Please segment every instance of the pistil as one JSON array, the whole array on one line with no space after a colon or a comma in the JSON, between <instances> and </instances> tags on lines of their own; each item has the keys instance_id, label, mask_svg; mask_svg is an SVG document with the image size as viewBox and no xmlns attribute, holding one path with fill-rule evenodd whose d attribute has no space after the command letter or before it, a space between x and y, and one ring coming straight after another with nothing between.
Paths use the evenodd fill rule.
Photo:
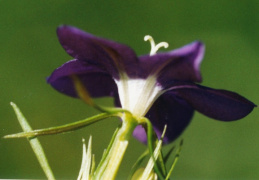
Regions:
<instances>
[{"instance_id":1,"label":"pistil","mask_svg":"<svg viewBox=\"0 0 259 180\"><path fill-rule=\"evenodd\" d=\"M155 55L159 49L159 48L164 47L164 48L168 48L169 44L166 42L161 42L156 45L152 36L148 35L147 34L144 38L144 41L148 41L149 39L151 46L150 56Z\"/></svg>"}]
</instances>

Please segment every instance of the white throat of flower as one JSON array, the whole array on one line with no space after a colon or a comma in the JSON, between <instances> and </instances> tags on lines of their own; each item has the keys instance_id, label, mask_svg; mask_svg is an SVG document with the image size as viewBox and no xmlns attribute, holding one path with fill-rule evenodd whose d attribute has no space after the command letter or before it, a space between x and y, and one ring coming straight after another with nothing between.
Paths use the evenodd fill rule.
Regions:
<instances>
[{"instance_id":1,"label":"white throat of flower","mask_svg":"<svg viewBox=\"0 0 259 180\"><path fill-rule=\"evenodd\" d=\"M145 79L132 79L128 77L125 73L123 73L120 78L120 80L115 80L116 84L117 84L118 90L119 95L122 108L125 109L129 110L133 115L138 117L145 116L145 115L148 111L155 101L163 92L162 86L157 83L157 80L156 75L150 75ZM162 47L166 48L168 47L168 43L164 42L162 42L156 45L152 37L148 35L144 38L145 41L149 40L151 44L151 47L150 56L155 55L159 48Z\"/></svg>"}]
</instances>

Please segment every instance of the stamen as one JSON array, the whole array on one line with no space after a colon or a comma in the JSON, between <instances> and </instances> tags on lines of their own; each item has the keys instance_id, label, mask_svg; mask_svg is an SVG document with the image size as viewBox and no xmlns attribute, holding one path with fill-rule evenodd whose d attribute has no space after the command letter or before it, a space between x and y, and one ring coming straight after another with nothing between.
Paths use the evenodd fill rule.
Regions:
<instances>
[{"instance_id":1,"label":"stamen","mask_svg":"<svg viewBox=\"0 0 259 180\"><path fill-rule=\"evenodd\" d=\"M144 41L148 41L149 40L151 44L151 47L150 56L155 55L159 49L159 48L164 47L164 48L168 48L169 44L166 42L161 42L156 45L155 44L154 39L151 37L153 36L147 35L144 37Z\"/></svg>"}]
</instances>

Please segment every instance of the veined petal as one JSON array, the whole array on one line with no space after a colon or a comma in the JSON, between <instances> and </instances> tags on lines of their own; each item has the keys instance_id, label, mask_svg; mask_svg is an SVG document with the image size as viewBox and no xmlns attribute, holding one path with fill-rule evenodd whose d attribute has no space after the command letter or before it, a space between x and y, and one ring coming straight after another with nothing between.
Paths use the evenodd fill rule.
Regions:
<instances>
[{"instance_id":1,"label":"veined petal","mask_svg":"<svg viewBox=\"0 0 259 180\"><path fill-rule=\"evenodd\" d=\"M255 106L252 102L237 94L229 91L221 90L217 90L194 84L193 82L201 82L200 65L204 55L205 48L203 44L197 41L175 50L169 52L152 55L147 55L137 58L133 50L125 45L101 38L97 37L73 27L67 26L62 26L57 29L57 33L61 44L68 53L76 59L68 62L53 72L48 81L55 89L70 96L77 97L77 94L74 88L74 84L71 79L71 75L76 75L93 97L112 96L115 98L115 104L130 111L136 117L146 116L150 119L159 138L166 123L168 128L164 139L167 143L172 141L180 135L189 124L195 109L204 114L215 119L226 121L236 120L244 117L252 111ZM133 134L142 142L146 142L146 133L142 127L138 125Z\"/></svg>"},{"instance_id":2,"label":"veined petal","mask_svg":"<svg viewBox=\"0 0 259 180\"><path fill-rule=\"evenodd\" d=\"M170 88L162 95L161 95L153 105L145 117L149 118L159 138L162 133L164 125L167 125L167 129L164 140L165 143L169 143L176 139L184 130L187 127L191 120L194 110L196 110L203 114L207 116L218 120L227 121L237 120L242 118L249 114L253 109L256 105L250 101L241 96L236 93L224 90L218 90L194 84L195 83L177 82L173 82L174 85ZM133 134L136 138L142 142L146 143L146 134L144 128L138 125Z\"/></svg>"},{"instance_id":3,"label":"veined petal","mask_svg":"<svg viewBox=\"0 0 259 180\"><path fill-rule=\"evenodd\" d=\"M153 105L147 114L146 117L150 120L157 135L160 138L163 131L165 125L167 125L167 130L165 134L164 141L162 142L167 143L169 143L176 139L184 130L187 127L191 120L194 111L192 107L182 99L174 96L169 93L170 94L166 93L162 95L161 95ZM134 137L135 137L140 141L144 143L146 143L147 138L146 137L146 133L143 127L141 126L137 126L133 133Z\"/></svg>"},{"instance_id":4,"label":"veined petal","mask_svg":"<svg viewBox=\"0 0 259 180\"><path fill-rule=\"evenodd\" d=\"M250 113L256 105L250 101L236 93L230 91L222 90L218 90L206 87L192 83L182 83L182 85L176 85L167 92L175 96L183 98L187 102L196 110L203 114L207 116L218 120L227 121L231 121L240 119L244 117Z\"/></svg>"},{"instance_id":5,"label":"veined petal","mask_svg":"<svg viewBox=\"0 0 259 180\"><path fill-rule=\"evenodd\" d=\"M84 60L91 64L98 64L98 66L102 66L108 72L113 76L113 78L119 79L119 73L125 71L129 74L136 74L135 69L136 64L138 60L133 50L127 46L116 42L96 37L92 35L74 27L68 26L61 26L57 29L57 33L60 42L68 54L69 54L76 59Z\"/></svg>"},{"instance_id":6,"label":"veined petal","mask_svg":"<svg viewBox=\"0 0 259 180\"><path fill-rule=\"evenodd\" d=\"M169 52L163 53L159 53L155 55L151 56L146 55L140 57L140 66L143 72L143 78L151 74L155 74L158 78L158 82L163 85L165 83L171 80L181 80L186 81L201 82L200 68L200 64L203 58L205 49L204 45L200 42L197 41L192 43L175 50Z\"/></svg>"},{"instance_id":7,"label":"veined petal","mask_svg":"<svg viewBox=\"0 0 259 180\"><path fill-rule=\"evenodd\" d=\"M78 77L85 86L89 92L92 97L110 96L114 96L117 92L117 87L114 81L110 75L106 71L95 65L90 64L85 61L77 60L76 59L67 62L60 67L55 70L47 80L47 82L53 86L54 88L60 92L73 97L78 97L76 92L74 88L74 85L70 76L73 75L77 75Z\"/></svg>"}]
</instances>

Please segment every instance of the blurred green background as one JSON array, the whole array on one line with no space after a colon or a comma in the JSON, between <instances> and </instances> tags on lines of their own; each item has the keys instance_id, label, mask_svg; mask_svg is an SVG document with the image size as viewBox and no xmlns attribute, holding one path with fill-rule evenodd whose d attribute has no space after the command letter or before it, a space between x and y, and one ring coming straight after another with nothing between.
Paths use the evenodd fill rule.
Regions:
<instances>
[{"instance_id":1,"label":"blurred green background","mask_svg":"<svg viewBox=\"0 0 259 180\"><path fill-rule=\"evenodd\" d=\"M115 40L130 45L139 55L149 53L150 45L142 40L145 34L150 34L155 38L156 42L167 41L170 49L176 48L198 39L203 41L206 45L206 55L201 67L203 78L203 85L235 91L251 100L255 103L259 104L259 59L259 53L258 49L259 41L259 4L257 0L219 0L215 1L197 0L126 1L76 0L42 1L24 0L0 0L0 57L1 61L0 70L0 136L22 131L9 104L10 100L18 104L34 129L64 124L85 118L99 113L80 101L60 94L46 84L45 79L53 70L72 58L67 55L58 42L55 31L57 26L64 24L72 25L99 36ZM239 121L228 123L212 120L196 112L191 124L182 136L185 141L180 159L173 173L174 179L259 179L259 114L257 108L253 113ZM93 135L93 150L98 161L103 150L107 145L119 121L115 119L101 122L75 132L61 135L41 137L40 139L44 147L50 163L57 178L75 179L78 174L81 161L82 137L88 138L90 134ZM26 139L0 139L0 178L45 178L43 173ZM130 167L146 147L132 138L117 179L125 179ZM102 98L96 101L101 104L112 105L112 99Z\"/></svg>"}]
</instances>

